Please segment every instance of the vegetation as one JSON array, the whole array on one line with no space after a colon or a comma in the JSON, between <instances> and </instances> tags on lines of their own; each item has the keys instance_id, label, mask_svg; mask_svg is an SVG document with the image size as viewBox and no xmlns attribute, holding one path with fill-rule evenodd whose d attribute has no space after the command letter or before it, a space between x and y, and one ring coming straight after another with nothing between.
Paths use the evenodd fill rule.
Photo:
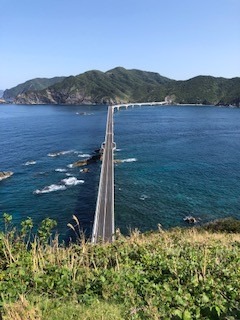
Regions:
<instances>
[{"instance_id":1,"label":"vegetation","mask_svg":"<svg viewBox=\"0 0 240 320\"><path fill-rule=\"evenodd\" d=\"M13 100L15 99L17 95L24 93L28 91L42 90L56 83L63 81L63 79L66 77L54 77L54 78L47 79L49 78L38 78L26 81L25 83L17 85L17 86L10 89L5 90L3 96L4 99L7 100Z\"/></svg>"},{"instance_id":2,"label":"vegetation","mask_svg":"<svg viewBox=\"0 0 240 320\"><path fill-rule=\"evenodd\" d=\"M173 319L177 320L200 319L240 319L240 234L213 233L202 229L179 229L164 231L159 227L159 231L142 234L138 230L133 231L129 237L123 237L119 231L116 235L117 239L113 244L104 244L92 245L86 242L83 237L79 238L79 243L71 243L67 246L58 244L58 237L52 235L52 228L56 225L52 219L44 219L38 230L38 236L32 237L33 222L30 218L22 222L22 228L18 233L12 225L11 216L4 214L5 231L0 234L0 285L1 299L0 306L2 314L4 320L85 319ZM79 228L79 223L75 216L74 218ZM69 224L71 228L78 232L73 226Z\"/></svg>"},{"instance_id":3,"label":"vegetation","mask_svg":"<svg viewBox=\"0 0 240 320\"><path fill-rule=\"evenodd\" d=\"M89 71L79 75L66 78L47 85L44 88L40 87L32 87L34 84L30 80L31 86L25 86L28 82L11 89L11 95L15 96L20 93L24 93L17 96L16 103L72 104L93 103L103 104L129 102L164 101L165 97L169 96L174 97L174 102L186 104L190 103L209 104L230 104L239 106L240 100L240 78L229 79L206 76L200 76L184 81L176 81L162 76L157 73L138 70L127 70L121 67L117 67L104 73L96 70ZM9 95L9 91L5 90L4 96ZM24 89L21 88L24 84Z\"/></svg>"},{"instance_id":4,"label":"vegetation","mask_svg":"<svg viewBox=\"0 0 240 320\"><path fill-rule=\"evenodd\" d=\"M230 217L230 218L221 219L212 221L202 226L201 228L208 231L215 232L220 232L235 233L239 233L240 235L240 221Z\"/></svg>"}]
</instances>

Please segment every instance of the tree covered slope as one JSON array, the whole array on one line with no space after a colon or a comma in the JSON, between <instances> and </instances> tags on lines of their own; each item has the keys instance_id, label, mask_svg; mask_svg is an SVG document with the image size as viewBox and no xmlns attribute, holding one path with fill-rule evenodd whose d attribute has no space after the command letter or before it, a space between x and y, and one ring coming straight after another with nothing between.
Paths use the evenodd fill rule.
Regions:
<instances>
[{"instance_id":1,"label":"tree covered slope","mask_svg":"<svg viewBox=\"0 0 240 320\"><path fill-rule=\"evenodd\" d=\"M178 103L223 104L239 106L240 98L240 78L227 79L208 76L198 76L185 81L177 81L164 77L157 73L138 70L127 70L121 67L117 67L104 73L96 70L89 71L79 75L65 78L61 81L60 80L56 83L47 85L43 88L33 88L33 83L29 89L25 84L23 92L17 92L16 87L9 91L17 93L14 103L21 104L103 104L137 102L164 101L165 97L170 96L174 103ZM9 95L5 90L4 96Z\"/></svg>"},{"instance_id":2,"label":"tree covered slope","mask_svg":"<svg viewBox=\"0 0 240 320\"><path fill-rule=\"evenodd\" d=\"M17 85L17 86L10 89L6 89L4 92L3 97L5 100L13 100L18 96L16 95L22 94L29 91L41 90L46 88L58 82L60 82L66 77L54 77L54 78L47 79L49 78L38 78L26 81L27 82Z\"/></svg>"}]
</instances>

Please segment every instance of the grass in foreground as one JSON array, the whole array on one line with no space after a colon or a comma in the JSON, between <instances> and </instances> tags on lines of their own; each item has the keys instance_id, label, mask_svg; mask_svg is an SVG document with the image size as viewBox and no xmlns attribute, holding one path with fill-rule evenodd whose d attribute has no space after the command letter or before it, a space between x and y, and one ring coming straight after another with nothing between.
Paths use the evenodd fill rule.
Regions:
<instances>
[{"instance_id":1,"label":"grass in foreground","mask_svg":"<svg viewBox=\"0 0 240 320\"><path fill-rule=\"evenodd\" d=\"M205 230L189 229L177 229L165 232L160 229L158 233L144 234L135 231L128 237L119 236L113 244L100 244L94 246L83 241L79 244L71 244L67 247L59 245L56 237L49 246L47 239L50 235L53 222L49 219L42 224L38 237L30 241L28 235L32 225L30 221L23 223L23 229L18 236L15 230L7 228L5 233L0 234L0 278L1 308L4 320L99 319L176 319L240 319L240 234L214 233Z\"/></svg>"}]
</instances>

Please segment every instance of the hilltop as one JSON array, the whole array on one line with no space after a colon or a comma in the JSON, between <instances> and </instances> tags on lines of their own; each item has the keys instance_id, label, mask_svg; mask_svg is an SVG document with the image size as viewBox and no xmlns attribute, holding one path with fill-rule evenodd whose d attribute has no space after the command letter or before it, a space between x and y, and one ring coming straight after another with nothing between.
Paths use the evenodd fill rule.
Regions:
<instances>
[{"instance_id":1,"label":"hilltop","mask_svg":"<svg viewBox=\"0 0 240 320\"><path fill-rule=\"evenodd\" d=\"M26 92L33 91L42 90L56 83L63 81L65 77L56 77L52 78L38 78L30 80L29 80L10 89L6 89L3 93L3 98L7 101L14 101L14 100L18 95Z\"/></svg>"},{"instance_id":2,"label":"hilltop","mask_svg":"<svg viewBox=\"0 0 240 320\"><path fill-rule=\"evenodd\" d=\"M198 76L185 81L178 81L162 76L157 73L138 70L128 70L121 67L118 67L106 72L102 72L97 70L88 71L80 75L67 77L62 79L60 78L54 83L45 84L45 88L40 88L39 86L33 87L33 83L37 83L35 79L4 92L4 98L14 98L15 104L112 104L134 102L143 102L162 101L169 95L174 103L189 104L199 104L230 105L239 106L240 102L240 78L227 79L208 76Z\"/></svg>"}]
</instances>

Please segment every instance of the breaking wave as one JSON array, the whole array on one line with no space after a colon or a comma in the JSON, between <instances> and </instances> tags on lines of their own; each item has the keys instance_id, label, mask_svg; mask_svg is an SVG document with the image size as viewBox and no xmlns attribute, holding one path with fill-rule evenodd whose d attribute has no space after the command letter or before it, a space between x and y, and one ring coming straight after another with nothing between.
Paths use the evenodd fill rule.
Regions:
<instances>
[{"instance_id":1,"label":"breaking wave","mask_svg":"<svg viewBox=\"0 0 240 320\"><path fill-rule=\"evenodd\" d=\"M58 168L54 170L56 171L54 172L66 172L67 170L68 169Z\"/></svg>"},{"instance_id":2,"label":"breaking wave","mask_svg":"<svg viewBox=\"0 0 240 320\"><path fill-rule=\"evenodd\" d=\"M54 184L47 186L42 189L38 189L33 192L33 194L41 194L53 192L58 191L65 190L67 189L66 186L75 186L79 184L82 184L86 181L82 180L79 180L75 177L69 177L69 178L62 179L60 184ZM66 174L68 174L67 172Z\"/></svg>"},{"instance_id":3,"label":"breaking wave","mask_svg":"<svg viewBox=\"0 0 240 320\"><path fill-rule=\"evenodd\" d=\"M67 186L73 186L75 185L84 183L84 180L79 180L75 177L68 177L70 178L63 179L62 182Z\"/></svg>"},{"instance_id":4,"label":"breaking wave","mask_svg":"<svg viewBox=\"0 0 240 320\"><path fill-rule=\"evenodd\" d=\"M28 161L24 164L25 166L32 165L36 164L36 161L32 160L30 161Z\"/></svg>"},{"instance_id":5,"label":"breaking wave","mask_svg":"<svg viewBox=\"0 0 240 320\"><path fill-rule=\"evenodd\" d=\"M51 157L55 157L63 155L69 154L74 152L74 150L69 150L67 151L63 151L52 153L48 153L48 156Z\"/></svg>"},{"instance_id":6,"label":"breaking wave","mask_svg":"<svg viewBox=\"0 0 240 320\"><path fill-rule=\"evenodd\" d=\"M125 162L135 162L138 160L135 158L127 158L129 159L124 159L120 161L124 163Z\"/></svg>"},{"instance_id":7,"label":"breaking wave","mask_svg":"<svg viewBox=\"0 0 240 320\"><path fill-rule=\"evenodd\" d=\"M66 186L64 185L60 185L52 184L52 185L44 187L44 188L40 190L41 189L38 189L32 193L36 194L40 194L53 192L61 190L66 190Z\"/></svg>"},{"instance_id":8,"label":"breaking wave","mask_svg":"<svg viewBox=\"0 0 240 320\"><path fill-rule=\"evenodd\" d=\"M148 198L150 197L144 194L143 193L139 199L143 201Z\"/></svg>"},{"instance_id":9,"label":"breaking wave","mask_svg":"<svg viewBox=\"0 0 240 320\"><path fill-rule=\"evenodd\" d=\"M84 158L89 157L90 157L90 154L79 154L78 157Z\"/></svg>"}]
</instances>

